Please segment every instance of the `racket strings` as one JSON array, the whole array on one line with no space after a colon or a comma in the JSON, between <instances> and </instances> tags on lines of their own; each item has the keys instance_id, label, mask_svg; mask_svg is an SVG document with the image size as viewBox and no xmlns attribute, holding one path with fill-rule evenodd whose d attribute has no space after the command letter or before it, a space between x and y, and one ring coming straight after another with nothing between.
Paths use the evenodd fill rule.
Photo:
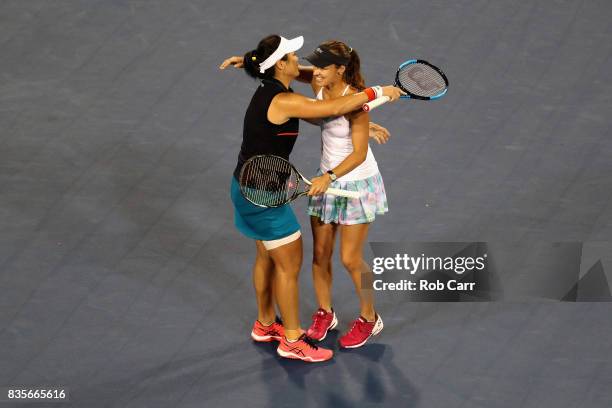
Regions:
<instances>
[{"instance_id":1,"label":"racket strings","mask_svg":"<svg viewBox=\"0 0 612 408\"><path fill-rule=\"evenodd\" d=\"M299 181L290 163L279 157L269 156L256 157L245 164L241 173L240 185L243 193L247 199L259 205L270 207L279 206L288 202L294 195L298 187Z\"/></svg>"},{"instance_id":2,"label":"racket strings","mask_svg":"<svg viewBox=\"0 0 612 408\"><path fill-rule=\"evenodd\" d=\"M429 65L416 62L418 63L409 64L398 71L397 78L399 84L407 91L415 95L426 97L436 96L446 89L447 84L443 76L436 70Z\"/></svg>"}]
</instances>

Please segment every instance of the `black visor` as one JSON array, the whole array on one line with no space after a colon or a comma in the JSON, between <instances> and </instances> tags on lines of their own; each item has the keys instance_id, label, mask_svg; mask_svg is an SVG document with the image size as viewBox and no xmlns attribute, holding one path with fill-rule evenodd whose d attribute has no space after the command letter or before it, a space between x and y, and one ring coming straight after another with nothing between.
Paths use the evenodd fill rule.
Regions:
<instances>
[{"instance_id":1,"label":"black visor","mask_svg":"<svg viewBox=\"0 0 612 408\"><path fill-rule=\"evenodd\" d=\"M314 66L322 68L328 66L332 64L341 65L347 65L350 59L335 54L330 51L327 47L323 46L318 46L314 51L314 52L304 58L308 61Z\"/></svg>"}]
</instances>

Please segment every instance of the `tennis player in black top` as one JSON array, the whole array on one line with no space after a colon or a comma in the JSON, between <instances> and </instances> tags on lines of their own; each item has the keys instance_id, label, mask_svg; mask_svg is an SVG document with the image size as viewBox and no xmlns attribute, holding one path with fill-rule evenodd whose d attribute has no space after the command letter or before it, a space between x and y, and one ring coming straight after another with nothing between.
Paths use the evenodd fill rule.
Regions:
<instances>
[{"instance_id":1,"label":"tennis player in black top","mask_svg":"<svg viewBox=\"0 0 612 408\"><path fill-rule=\"evenodd\" d=\"M276 352L283 357L318 363L330 359L334 353L330 350L315 346L299 326L298 277L302 262L302 243L300 227L290 205L274 208L261 208L247 201L240 193L237 178L243 163L254 155L273 154L288 159L297 138L299 129L299 118L311 119L342 115L361 108L364 103L381 96L388 96L395 102L403 92L394 86L372 87L358 93L333 99L317 100L294 93L289 84L299 76L297 51L303 44L303 36L290 40L277 35L270 35L260 41L256 50L248 51L241 60L231 59L224 61L220 69L230 66L243 67L248 75L261 80L261 85L257 88L245 115L242 144L231 185L231 197L234 205L235 225L245 235L256 240L257 251L253 273L253 280L257 298L258 314L251 335L255 341L281 341ZM310 196L324 193L323 184L314 183L309 192ZM275 319L275 300L283 320Z\"/></svg>"}]
</instances>

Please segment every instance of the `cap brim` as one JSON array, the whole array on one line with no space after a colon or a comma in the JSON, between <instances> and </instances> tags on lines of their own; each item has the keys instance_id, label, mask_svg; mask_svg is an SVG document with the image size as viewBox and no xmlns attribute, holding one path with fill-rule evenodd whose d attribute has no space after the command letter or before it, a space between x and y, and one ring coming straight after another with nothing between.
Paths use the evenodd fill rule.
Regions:
<instances>
[{"instance_id":1,"label":"cap brim","mask_svg":"<svg viewBox=\"0 0 612 408\"><path fill-rule=\"evenodd\" d=\"M287 41L286 46L286 53L293 52L297 51L297 50L301 49L304 43L304 39L303 36L300 36Z\"/></svg>"},{"instance_id":2,"label":"cap brim","mask_svg":"<svg viewBox=\"0 0 612 408\"><path fill-rule=\"evenodd\" d=\"M322 54L320 54L312 53L305 57L305 59L313 65L320 68L323 68L330 65L334 64L334 62L333 62L328 59Z\"/></svg>"}]
</instances>

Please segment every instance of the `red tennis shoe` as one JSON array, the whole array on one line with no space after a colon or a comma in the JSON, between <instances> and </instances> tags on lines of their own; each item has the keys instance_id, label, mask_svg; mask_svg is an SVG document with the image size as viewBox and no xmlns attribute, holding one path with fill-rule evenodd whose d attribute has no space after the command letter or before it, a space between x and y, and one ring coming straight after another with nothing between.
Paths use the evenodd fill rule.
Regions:
<instances>
[{"instance_id":1,"label":"red tennis shoe","mask_svg":"<svg viewBox=\"0 0 612 408\"><path fill-rule=\"evenodd\" d=\"M306 336L306 334L302 334L296 341L290 342L283 336L281 341L277 349L277 352L280 356L291 359L297 359L309 362L322 362L331 359L333 355L333 351L328 349L322 348L315 345L313 340Z\"/></svg>"},{"instance_id":2,"label":"red tennis shoe","mask_svg":"<svg viewBox=\"0 0 612 408\"><path fill-rule=\"evenodd\" d=\"M375 322L367 322L367 320L361 316L353 322L352 326L347 333L342 336L339 340L340 346L344 348L358 348L365 344L370 337L377 335L381 332L384 326L382 320L377 313Z\"/></svg>"},{"instance_id":3,"label":"red tennis shoe","mask_svg":"<svg viewBox=\"0 0 612 408\"><path fill-rule=\"evenodd\" d=\"M306 332L307 336L316 341L322 341L326 336L328 332L333 329L337 326L338 322L334 311L328 312L320 307L312 316L312 323L310 327Z\"/></svg>"},{"instance_id":4,"label":"red tennis shoe","mask_svg":"<svg viewBox=\"0 0 612 408\"><path fill-rule=\"evenodd\" d=\"M280 341L284 334L284 328L281 320L277 317L275 321L271 324L267 326L264 325L257 320L255 322L252 329L251 336L254 341L261 342Z\"/></svg>"}]
</instances>

